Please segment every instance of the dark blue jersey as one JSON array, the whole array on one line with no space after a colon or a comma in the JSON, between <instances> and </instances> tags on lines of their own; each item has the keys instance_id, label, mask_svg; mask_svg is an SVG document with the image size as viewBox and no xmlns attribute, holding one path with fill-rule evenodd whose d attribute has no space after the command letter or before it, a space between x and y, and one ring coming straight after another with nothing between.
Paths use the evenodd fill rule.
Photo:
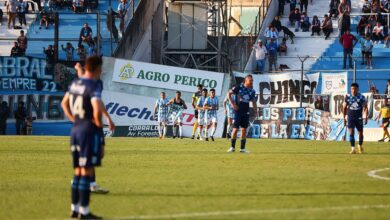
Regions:
<instances>
[{"instance_id":1,"label":"dark blue jersey","mask_svg":"<svg viewBox=\"0 0 390 220\"><path fill-rule=\"evenodd\" d=\"M362 119L362 114L364 105L366 104L366 100L364 96L359 93L355 96L353 96L349 94L345 97L345 102L347 106L347 111L348 119L351 120L355 120Z\"/></svg>"},{"instance_id":2,"label":"dark blue jersey","mask_svg":"<svg viewBox=\"0 0 390 220\"><path fill-rule=\"evenodd\" d=\"M240 86L236 86L232 88L232 90L236 97L236 103L239 107L238 113L241 114L249 114L249 104L251 101L254 102L256 101L256 93L254 89L252 88L247 88L242 84L238 85Z\"/></svg>"},{"instance_id":3,"label":"dark blue jersey","mask_svg":"<svg viewBox=\"0 0 390 220\"><path fill-rule=\"evenodd\" d=\"M102 93L103 87L103 81L100 79L99 78L96 82L97 86L97 88L100 92L101 93Z\"/></svg>"},{"instance_id":4,"label":"dark blue jersey","mask_svg":"<svg viewBox=\"0 0 390 220\"><path fill-rule=\"evenodd\" d=\"M74 124L76 126L82 124L88 124L92 123L93 115L93 110L91 102L94 99L101 99L101 91L97 82L97 81L91 79L87 79L81 78L82 79L77 79L73 81L69 88L68 95L69 93L70 108L73 115L75 119Z\"/></svg>"}]
</instances>

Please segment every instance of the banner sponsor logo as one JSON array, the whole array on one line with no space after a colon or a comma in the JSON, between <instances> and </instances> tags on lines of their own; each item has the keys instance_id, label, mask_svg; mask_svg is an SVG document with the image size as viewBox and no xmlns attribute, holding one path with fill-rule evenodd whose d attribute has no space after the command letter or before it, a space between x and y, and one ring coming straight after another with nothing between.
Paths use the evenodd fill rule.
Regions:
<instances>
[{"instance_id":1,"label":"banner sponsor logo","mask_svg":"<svg viewBox=\"0 0 390 220\"><path fill-rule=\"evenodd\" d=\"M321 74L322 78L322 89L321 94L327 95L328 94L337 93L341 94L343 93L347 93L347 72L342 72L344 73L323 73Z\"/></svg>"},{"instance_id":2,"label":"banner sponsor logo","mask_svg":"<svg viewBox=\"0 0 390 220\"><path fill-rule=\"evenodd\" d=\"M313 106L314 102L314 96L316 88L318 83L319 73L311 74L305 74L302 84L303 86L303 93L301 97L301 78L300 74L294 73L283 73L279 74L253 75L254 82L253 85L255 90L258 95L258 107L300 107L301 98L302 98L302 103L304 107ZM238 82L241 82L246 75L242 73L235 73L236 78Z\"/></svg>"},{"instance_id":3,"label":"banner sponsor logo","mask_svg":"<svg viewBox=\"0 0 390 220\"><path fill-rule=\"evenodd\" d=\"M346 98L347 94L340 94L332 93L331 96L330 109L331 117L337 119L342 119L343 117L343 107L345 99L345 96ZM373 103L372 94L370 93L362 93L363 96L365 96L368 107L369 117L372 115L372 101Z\"/></svg>"},{"instance_id":4,"label":"banner sponsor logo","mask_svg":"<svg viewBox=\"0 0 390 220\"><path fill-rule=\"evenodd\" d=\"M216 90L216 95L220 96L222 92L222 86L224 79L224 74L222 73L197 70L160 65L126 60L116 59L114 68L113 81L116 82L160 88L190 92L195 91L198 84L202 84L205 88L212 89L212 88Z\"/></svg>"}]
</instances>

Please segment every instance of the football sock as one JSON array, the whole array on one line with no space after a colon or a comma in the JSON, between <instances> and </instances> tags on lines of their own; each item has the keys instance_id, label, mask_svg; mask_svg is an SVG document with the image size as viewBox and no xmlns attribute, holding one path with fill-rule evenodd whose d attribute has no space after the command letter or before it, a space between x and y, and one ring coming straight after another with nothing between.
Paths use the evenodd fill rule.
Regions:
<instances>
[{"instance_id":1,"label":"football sock","mask_svg":"<svg viewBox=\"0 0 390 220\"><path fill-rule=\"evenodd\" d=\"M215 136L214 135L216 131L216 128L214 126L211 131L211 136Z\"/></svg>"},{"instance_id":2,"label":"football sock","mask_svg":"<svg viewBox=\"0 0 390 220\"><path fill-rule=\"evenodd\" d=\"M175 138L176 134L176 125L174 125L173 128L173 135Z\"/></svg>"},{"instance_id":3,"label":"football sock","mask_svg":"<svg viewBox=\"0 0 390 220\"><path fill-rule=\"evenodd\" d=\"M162 135L162 129L163 129L161 125L159 123L158 126L158 133L160 138Z\"/></svg>"},{"instance_id":4,"label":"football sock","mask_svg":"<svg viewBox=\"0 0 390 220\"><path fill-rule=\"evenodd\" d=\"M227 130L226 134L229 134L230 136L231 130L230 132L231 126L229 123L227 126Z\"/></svg>"},{"instance_id":5,"label":"football sock","mask_svg":"<svg viewBox=\"0 0 390 220\"><path fill-rule=\"evenodd\" d=\"M362 136L359 136L359 145L362 146L364 138L363 134Z\"/></svg>"},{"instance_id":6,"label":"football sock","mask_svg":"<svg viewBox=\"0 0 390 220\"><path fill-rule=\"evenodd\" d=\"M182 137L182 127L183 126L179 125L179 136Z\"/></svg>"},{"instance_id":7,"label":"football sock","mask_svg":"<svg viewBox=\"0 0 390 220\"><path fill-rule=\"evenodd\" d=\"M165 138L167 131L167 127L165 124L163 127L163 135Z\"/></svg>"},{"instance_id":8,"label":"football sock","mask_svg":"<svg viewBox=\"0 0 390 220\"><path fill-rule=\"evenodd\" d=\"M198 123L196 120L193 126L192 135L193 136L194 136L198 127Z\"/></svg>"},{"instance_id":9,"label":"football sock","mask_svg":"<svg viewBox=\"0 0 390 220\"><path fill-rule=\"evenodd\" d=\"M71 184L71 203L72 203L71 207L72 211L78 212L79 195L79 191L78 188L79 184L80 176L74 176L72 181Z\"/></svg>"},{"instance_id":10,"label":"football sock","mask_svg":"<svg viewBox=\"0 0 390 220\"><path fill-rule=\"evenodd\" d=\"M95 171L91 177L90 182L91 180L90 185L91 186L95 186L96 184L96 178Z\"/></svg>"},{"instance_id":11,"label":"football sock","mask_svg":"<svg viewBox=\"0 0 390 220\"><path fill-rule=\"evenodd\" d=\"M204 127L199 127L199 132L198 136L202 136L203 128Z\"/></svg>"},{"instance_id":12,"label":"football sock","mask_svg":"<svg viewBox=\"0 0 390 220\"><path fill-rule=\"evenodd\" d=\"M245 149L246 141L246 139L241 139L241 149Z\"/></svg>"},{"instance_id":13,"label":"football sock","mask_svg":"<svg viewBox=\"0 0 390 220\"><path fill-rule=\"evenodd\" d=\"M205 132L204 136L206 137L204 138L208 138L208 127L206 125L205 131L203 132Z\"/></svg>"},{"instance_id":14,"label":"football sock","mask_svg":"<svg viewBox=\"0 0 390 220\"><path fill-rule=\"evenodd\" d=\"M390 138L390 135L387 129L384 131L384 139L387 135L388 138Z\"/></svg>"},{"instance_id":15,"label":"football sock","mask_svg":"<svg viewBox=\"0 0 390 220\"><path fill-rule=\"evenodd\" d=\"M350 144L352 148L353 150L355 146L355 139L354 135L350 135Z\"/></svg>"},{"instance_id":16,"label":"football sock","mask_svg":"<svg viewBox=\"0 0 390 220\"><path fill-rule=\"evenodd\" d=\"M231 147L234 148L235 148L236 143L236 139L233 139L232 137L231 142Z\"/></svg>"},{"instance_id":17,"label":"football sock","mask_svg":"<svg viewBox=\"0 0 390 220\"><path fill-rule=\"evenodd\" d=\"M88 176L82 176L80 179L79 184L79 188L78 186L79 191L80 205L80 213L84 215L88 214L88 209L90 197L90 191L89 187L90 181L90 177Z\"/></svg>"}]
</instances>

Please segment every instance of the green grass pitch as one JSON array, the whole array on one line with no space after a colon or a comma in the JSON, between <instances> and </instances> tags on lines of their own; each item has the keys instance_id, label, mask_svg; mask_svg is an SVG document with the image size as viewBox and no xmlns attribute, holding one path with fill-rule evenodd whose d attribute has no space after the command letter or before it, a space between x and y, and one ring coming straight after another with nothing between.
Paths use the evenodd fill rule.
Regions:
<instances>
[{"instance_id":1,"label":"green grass pitch","mask_svg":"<svg viewBox=\"0 0 390 220\"><path fill-rule=\"evenodd\" d=\"M283 140L248 140L249 154L226 153L230 143L223 139L218 139L214 142L203 142L186 139L182 140L174 139L108 138L103 166L97 169L97 181L101 186L110 190L109 195L91 195L91 211L108 219L390 219L390 181L376 179L368 176L367 171L390 167L390 143L365 143L366 155L349 155L349 142L326 142ZM17 137L5 136L0 138L0 219L67 219L70 211L70 182L72 175L69 137ZM389 170L377 174L389 178Z\"/></svg>"}]
</instances>

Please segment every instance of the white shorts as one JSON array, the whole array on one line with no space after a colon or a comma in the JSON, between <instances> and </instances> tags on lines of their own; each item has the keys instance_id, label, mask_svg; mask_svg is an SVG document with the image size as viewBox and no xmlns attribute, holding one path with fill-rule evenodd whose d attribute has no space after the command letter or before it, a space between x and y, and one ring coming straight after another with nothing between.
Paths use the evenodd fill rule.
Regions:
<instances>
[{"instance_id":1,"label":"white shorts","mask_svg":"<svg viewBox=\"0 0 390 220\"><path fill-rule=\"evenodd\" d=\"M217 123L218 119L217 120L217 116L210 116L205 118L205 123L206 125L210 125L212 123Z\"/></svg>"},{"instance_id":2,"label":"white shorts","mask_svg":"<svg viewBox=\"0 0 390 220\"><path fill-rule=\"evenodd\" d=\"M161 123L168 123L169 120L167 116L166 115L162 116L164 115L158 115L158 122Z\"/></svg>"},{"instance_id":3,"label":"white shorts","mask_svg":"<svg viewBox=\"0 0 390 220\"><path fill-rule=\"evenodd\" d=\"M171 115L171 119L172 123L182 123L183 119L183 117L182 113L172 113Z\"/></svg>"},{"instance_id":4,"label":"white shorts","mask_svg":"<svg viewBox=\"0 0 390 220\"><path fill-rule=\"evenodd\" d=\"M201 126L205 125L205 118L203 117L198 117L198 125Z\"/></svg>"}]
</instances>

